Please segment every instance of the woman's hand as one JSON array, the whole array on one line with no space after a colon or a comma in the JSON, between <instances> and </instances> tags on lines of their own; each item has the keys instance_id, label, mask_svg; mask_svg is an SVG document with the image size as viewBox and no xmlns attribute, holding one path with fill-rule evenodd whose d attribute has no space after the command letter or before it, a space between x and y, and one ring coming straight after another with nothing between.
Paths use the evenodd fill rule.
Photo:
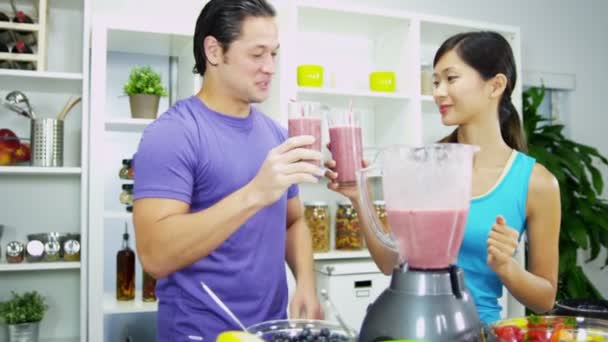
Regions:
<instances>
[{"instance_id":1,"label":"woman's hand","mask_svg":"<svg viewBox=\"0 0 608 342\"><path fill-rule=\"evenodd\" d=\"M506 225L506 221L502 216L498 216L495 223L492 228L487 241L488 250L487 263L489 267L499 275L503 275L509 272L510 267L514 261L513 257L518 245L519 233L514 229Z\"/></svg>"},{"instance_id":2,"label":"woman's hand","mask_svg":"<svg viewBox=\"0 0 608 342\"><path fill-rule=\"evenodd\" d=\"M351 202L358 201L359 197L358 185L355 183L351 185L341 185L336 181L338 176L337 172L335 170L336 166L336 162L333 160L327 160L324 165L327 169L325 176L328 178L329 182L327 186L330 190L337 192L348 198ZM368 166L368 161L362 161L362 167L364 168Z\"/></svg>"}]
</instances>

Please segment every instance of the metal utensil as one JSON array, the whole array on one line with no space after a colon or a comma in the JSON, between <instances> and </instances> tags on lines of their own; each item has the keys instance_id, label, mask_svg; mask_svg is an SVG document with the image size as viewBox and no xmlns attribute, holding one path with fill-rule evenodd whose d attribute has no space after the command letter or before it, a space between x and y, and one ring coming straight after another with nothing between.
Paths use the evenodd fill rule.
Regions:
<instances>
[{"instance_id":1,"label":"metal utensil","mask_svg":"<svg viewBox=\"0 0 608 342\"><path fill-rule=\"evenodd\" d=\"M203 288L220 308L245 332L249 332L245 326L243 324L233 313L215 294L202 280L200 283Z\"/></svg>"},{"instance_id":2,"label":"metal utensil","mask_svg":"<svg viewBox=\"0 0 608 342\"><path fill-rule=\"evenodd\" d=\"M2 102L3 106L10 110L15 112L18 113L18 114L28 118L31 119L31 118L28 112L24 109L20 107L13 103L10 103L4 100L2 100Z\"/></svg>"},{"instance_id":3,"label":"metal utensil","mask_svg":"<svg viewBox=\"0 0 608 342\"><path fill-rule=\"evenodd\" d=\"M5 98L7 102L13 103L17 105L21 103L23 103L26 105L29 115L30 118L35 119L36 117L35 113L33 111L29 101L27 97L23 92L16 90L14 90L7 94Z\"/></svg>"},{"instance_id":4,"label":"metal utensil","mask_svg":"<svg viewBox=\"0 0 608 342\"><path fill-rule=\"evenodd\" d=\"M325 301L327 306L329 306L341 327L343 328L346 333L348 338L351 340L355 337L355 335L351 329L344 321L333 303L330 299L328 293L325 289L321 289L321 295Z\"/></svg>"},{"instance_id":5,"label":"metal utensil","mask_svg":"<svg viewBox=\"0 0 608 342\"><path fill-rule=\"evenodd\" d=\"M74 98L70 97L70 98L62 110L58 115L58 120L59 120L63 121L72 108L81 101L81 97L78 97Z\"/></svg>"}]
</instances>

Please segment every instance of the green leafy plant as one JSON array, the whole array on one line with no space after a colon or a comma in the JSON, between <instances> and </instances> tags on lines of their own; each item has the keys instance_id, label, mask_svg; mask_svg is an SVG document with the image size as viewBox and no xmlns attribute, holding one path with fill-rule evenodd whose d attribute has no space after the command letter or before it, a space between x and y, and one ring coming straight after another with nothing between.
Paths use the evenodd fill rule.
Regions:
<instances>
[{"instance_id":1,"label":"green leafy plant","mask_svg":"<svg viewBox=\"0 0 608 342\"><path fill-rule=\"evenodd\" d=\"M17 324L38 322L43 319L45 312L48 308L43 297L35 291L19 294L12 292L12 296L10 300L0 303L0 317L4 319L5 323L10 325Z\"/></svg>"},{"instance_id":2,"label":"green leafy plant","mask_svg":"<svg viewBox=\"0 0 608 342\"><path fill-rule=\"evenodd\" d=\"M123 88L124 92L128 95L143 94L162 96L168 96L167 90L162 85L160 74L156 72L149 66L142 66L144 67L135 66L131 71L128 79Z\"/></svg>"},{"instance_id":3,"label":"green leafy plant","mask_svg":"<svg viewBox=\"0 0 608 342\"><path fill-rule=\"evenodd\" d=\"M584 262L595 260L598 256L602 246L608 247L608 202L600 197L604 186L602 176L597 166L601 163L608 165L608 160L592 147L577 143L565 137L563 133L564 126L542 117L537 111L545 95L545 88L531 88L523 93L523 106L524 128L529 144L529 154L554 174L560 184L562 218L559 242L560 257L559 264L559 277L557 299L583 298L588 299L602 299L602 296L589 280L577 262L577 249L590 250L590 258ZM602 268L608 265L608 257Z\"/></svg>"}]
</instances>

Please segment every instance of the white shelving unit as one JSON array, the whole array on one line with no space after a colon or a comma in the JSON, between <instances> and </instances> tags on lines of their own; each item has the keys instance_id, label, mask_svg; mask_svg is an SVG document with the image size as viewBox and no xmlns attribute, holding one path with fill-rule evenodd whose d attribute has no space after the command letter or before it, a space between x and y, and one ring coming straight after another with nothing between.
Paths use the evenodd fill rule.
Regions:
<instances>
[{"instance_id":1,"label":"white shelving unit","mask_svg":"<svg viewBox=\"0 0 608 342\"><path fill-rule=\"evenodd\" d=\"M0 23L0 27L11 29L27 28L38 32L38 54L26 57L37 64L37 70L0 69L0 99L13 90L21 90L27 95L38 117L54 119L71 96L82 96L82 103L73 109L66 119L64 129L64 167L43 168L26 165L0 166L0 187L2 194L0 201L0 216L5 227L0 242L2 253L0 257L0 302L10 297L10 291L24 292L36 290L48 299L49 309L41 323L40 340L44 342L87 341L87 275L89 238L87 217L88 209L89 84L90 0L61 1L53 0L40 0L40 24L31 25ZM48 262L7 264L4 255L7 243L14 240L25 243L29 234L54 231L80 233L81 249L81 262ZM0 128L12 129L22 140L30 138L30 121L0 106ZM33 14L32 2L16 1L17 8L29 15ZM8 1L0 1L0 10L13 14ZM0 323L0 341L8 340L5 326ZM1 54L0 59L24 59L20 56Z\"/></svg>"},{"instance_id":2,"label":"white shelving unit","mask_svg":"<svg viewBox=\"0 0 608 342\"><path fill-rule=\"evenodd\" d=\"M277 10L281 41L281 49L270 99L261 105L262 110L283 124L287 124L287 104L290 98L323 102L333 108L347 107L350 101L363 115L364 146L376 147L392 144L415 144L434 141L451 131L443 127L432 98L420 94L421 64L430 58L441 42L449 36L462 31L489 29L505 34L514 47L516 62L520 64L519 32L517 28L373 7L353 6L346 1L332 0L278 0L273 2ZM109 329L122 329L111 324L120 324L120 319L111 319L119 315L141 315L155 312L158 305L145 303L138 299L131 302L117 302L114 298L114 261L125 222L131 227L132 215L125 212L118 202L121 182L117 176L121 158L130 158L136 149L141 133L152 120L130 119L127 98L119 98L120 80L128 74L127 61L139 61L148 58L178 57L176 99L186 98L197 90L197 78L192 76L192 30L184 31L162 28L152 22L96 18L92 29L91 90L91 131L89 137L91 156L88 175L90 182L88 221L91 241L88 268L99 270L89 273L88 341L101 342L107 340ZM319 64L324 67L326 83L320 88L299 87L296 82L296 67L301 64ZM387 70L396 72L397 88L395 93L372 92L368 85L369 72ZM333 217L339 195L329 192L324 184L301 186L302 201L320 200L328 202ZM314 255L316 261L334 261L371 258L368 251L331 251ZM520 107L520 85L514 90L513 101ZM160 113L171 104L161 102ZM117 58L123 58L119 64Z\"/></svg>"}]
</instances>

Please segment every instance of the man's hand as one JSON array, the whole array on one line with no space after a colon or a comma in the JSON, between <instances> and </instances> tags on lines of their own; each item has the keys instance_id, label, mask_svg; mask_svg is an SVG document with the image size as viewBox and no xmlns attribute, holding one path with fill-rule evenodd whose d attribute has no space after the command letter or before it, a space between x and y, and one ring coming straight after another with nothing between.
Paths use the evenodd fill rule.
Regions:
<instances>
[{"instance_id":1,"label":"man's hand","mask_svg":"<svg viewBox=\"0 0 608 342\"><path fill-rule=\"evenodd\" d=\"M305 289L299 286L298 286L289 307L290 315L291 320L300 318L307 319L323 319L324 314L314 289Z\"/></svg>"},{"instance_id":2,"label":"man's hand","mask_svg":"<svg viewBox=\"0 0 608 342\"><path fill-rule=\"evenodd\" d=\"M320 161L322 157L321 153L304 147L312 144L315 139L311 136L296 136L288 139L282 144L271 150L255 178L248 184L256 200L259 200L262 206L270 205L279 199L289 186L300 183L318 183L318 178L324 175L323 169L307 161Z\"/></svg>"}]
</instances>

